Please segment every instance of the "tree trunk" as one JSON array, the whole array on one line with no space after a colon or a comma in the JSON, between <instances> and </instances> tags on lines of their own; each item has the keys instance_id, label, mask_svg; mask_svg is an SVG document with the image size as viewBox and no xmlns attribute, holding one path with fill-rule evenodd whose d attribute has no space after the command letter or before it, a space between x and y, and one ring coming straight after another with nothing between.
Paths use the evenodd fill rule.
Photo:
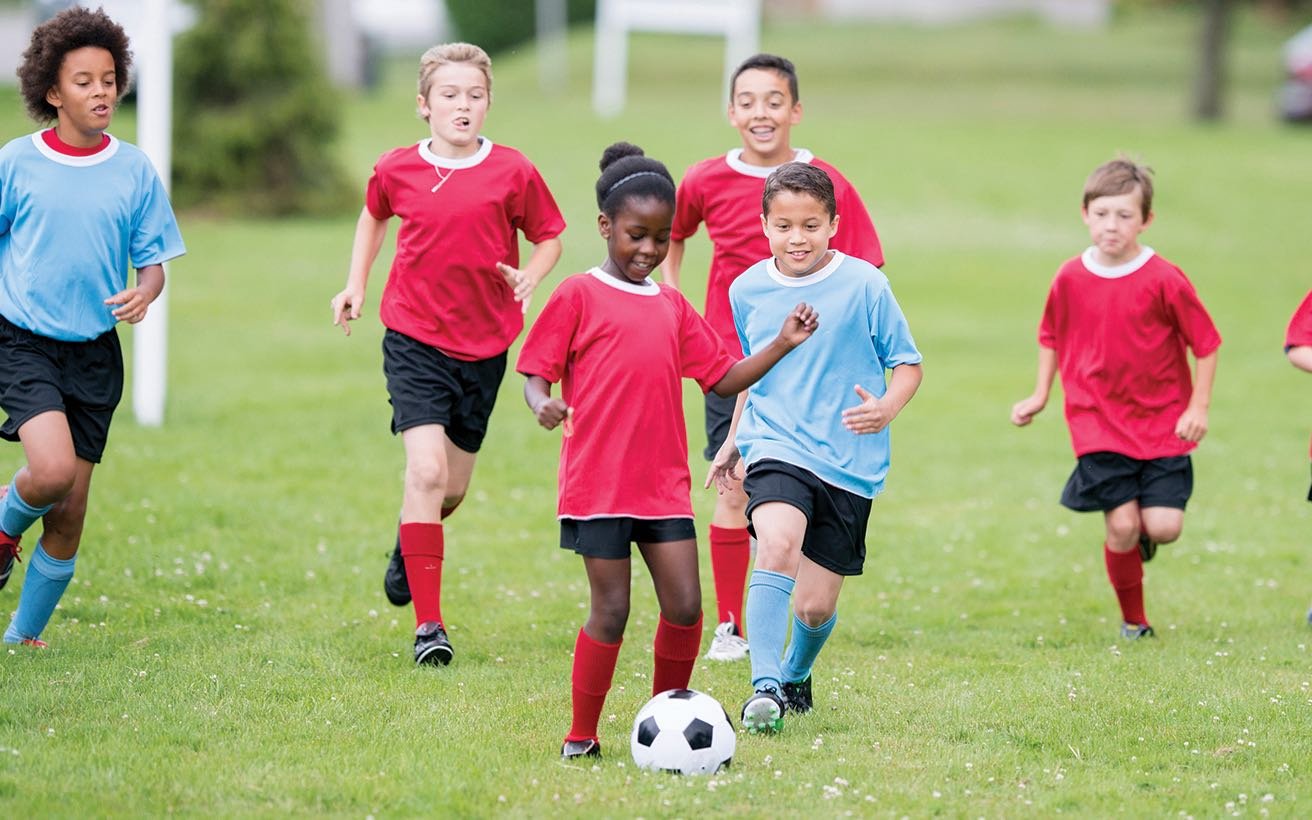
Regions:
<instances>
[{"instance_id":1,"label":"tree trunk","mask_svg":"<svg viewBox=\"0 0 1312 820\"><path fill-rule=\"evenodd\" d=\"M1195 84L1194 114L1197 119L1204 121L1217 121L1222 117L1226 48L1231 0L1204 0L1203 5L1204 18L1199 66Z\"/></svg>"}]
</instances>

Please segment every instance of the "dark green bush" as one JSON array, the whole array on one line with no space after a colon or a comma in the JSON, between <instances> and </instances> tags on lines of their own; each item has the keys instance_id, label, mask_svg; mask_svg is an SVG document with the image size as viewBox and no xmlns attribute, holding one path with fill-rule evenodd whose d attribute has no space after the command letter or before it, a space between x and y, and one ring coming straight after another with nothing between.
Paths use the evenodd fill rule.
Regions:
<instances>
[{"instance_id":1,"label":"dark green bush","mask_svg":"<svg viewBox=\"0 0 1312 820\"><path fill-rule=\"evenodd\" d=\"M448 13L458 39L478 45L490 54L507 50L531 40L535 34L535 0L447 0ZM570 24L592 21L595 17L596 0L567 0L567 16Z\"/></svg>"},{"instance_id":2,"label":"dark green bush","mask_svg":"<svg viewBox=\"0 0 1312 820\"><path fill-rule=\"evenodd\" d=\"M312 38L307 0L194 0L198 23L178 38L175 47L173 194L179 206L203 206L224 213L275 215L334 212L350 205L352 194L332 149L339 127L334 115L336 97L325 76L321 55Z\"/></svg>"}]
</instances>

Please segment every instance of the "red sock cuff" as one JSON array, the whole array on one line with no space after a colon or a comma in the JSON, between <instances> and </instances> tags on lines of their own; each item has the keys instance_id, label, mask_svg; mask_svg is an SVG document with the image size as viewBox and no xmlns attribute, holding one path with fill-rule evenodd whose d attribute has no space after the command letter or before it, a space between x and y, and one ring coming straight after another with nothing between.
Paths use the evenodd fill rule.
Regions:
<instances>
[{"instance_id":1,"label":"red sock cuff","mask_svg":"<svg viewBox=\"0 0 1312 820\"><path fill-rule=\"evenodd\" d=\"M709 538L712 548L719 547L750 549L750 535L746 527L740 528L736 527L730 528L722 527L712 524L709 528Z\"/></svg>"},{"instance_id":2,"label":"red sock cuff","mask_svg":"<svg viewBox=\"0 0 1312 820\"><path fill-rule=\"evenodd\" d=\"M444 535L443 526L438 523L404 523L399 526L399 533L402 556L427 556L442 559L444 555Z\"/></svg>"},{"instance_id":3,"label":"red sock cuff","mask_svg":"<svg viewBox=\"0 0 1312 820\"><path fill-rule=\"evenodd\" d=\"M659 619L654 641L653 649L655 656L678 661L696 660L700 652L703 619L700 615L695 623L687 626L677 625L666 620L662 614Z\"/></svg>"},{"instance_id":4,"label":"red sock cuff","mask_svg":"<svg viewBox=\"0 0 1312 820\"><path fill-rule=\"evenodd\" d=\"M1109 580L1114 589L1120 590L1133 587L1142 583L1143 575L1142 559L1138 549L1133 549L1127 552L1115 552L1104 544L1104 553L1106 568Z\"/></svg>"},{"instance_id":5,"label":"red sock cuff","mask_svg":"<svg viewBox=\"0 0 1312 820\"><path fill-rule=\"evenodd\" d=\"M581 692L595 696L603 696L608 693L612 683L615 668L622 641L612 644L608 644L597 641L580 628L576 641L574 662L572 672L572 686Z\"/></svg>"}]
</instances>

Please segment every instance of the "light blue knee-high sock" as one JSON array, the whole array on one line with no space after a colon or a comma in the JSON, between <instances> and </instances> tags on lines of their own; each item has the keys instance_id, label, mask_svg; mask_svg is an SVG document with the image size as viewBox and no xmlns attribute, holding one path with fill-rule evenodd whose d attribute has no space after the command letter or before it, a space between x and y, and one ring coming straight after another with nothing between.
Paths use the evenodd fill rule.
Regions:
<instances>
[{"instance_id":1,"label":"light blue knee-high sock","mask_svg":"<svg viewBox=\"0 0 1312 820\"><path fill-rule=\"evenodd\" d=\"M75 556L66 560L56 559L48 555L39 541L29 558L17 610L3 637L4 643L18 643L25 639L38 638L46 626L74 573Z\"/></svg>"},{"instance_id":2,"label":"light blue knee-high sock","mask_svg":"<svg viewBox=\"0 0 1312 820\"><path fill-rule=\"evenodd\" d=\"M745 622L748 638L753 689L758 689L764 685L771 684L778 688L781 684L780 662L787 634L790 597L796 580L783 574L757 569L750 575L745 612Z\"/></svg>"},{"instance_id":3,"label":"light blue knee-high sock","mask_svg":"<svg viewBox=\"0 0 1312 820\"><path fill-rule=\"evenodd\" d=\"M6 494L0 504L0 531L14 537L20 537L37 520L50 510L52 505L41 507L34 507L30 505L19 495L16 485L16 481L11 481Z\"/></svg>"},{"instance_id":4,"label":"light blue knee-high sock","mask_svg":"<svg viewBox=\"0 0 1312 820\"><path fill-rule=\"evenodd\" d=\"M837 613L835 612L827 621L817 627L810 627L794 614L792 624L792 636L781 670L784 682L797 683L803 681L810 675L815 660L836 625Z\"/></svg>"}]
</instances>

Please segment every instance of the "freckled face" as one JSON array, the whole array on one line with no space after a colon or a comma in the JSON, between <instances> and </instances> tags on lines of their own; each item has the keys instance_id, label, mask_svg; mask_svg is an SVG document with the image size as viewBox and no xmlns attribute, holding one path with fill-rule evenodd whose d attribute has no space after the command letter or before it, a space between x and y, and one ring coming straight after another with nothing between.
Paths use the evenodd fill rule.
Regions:
<instances>
[{"instance_id":1,"label":"freckled face","mask_svg":"<svg viewBox=\"0 0 1312 820\"><path fill-rule=\"evenodd\" d=\"M636 284L644 282L665 258L669 247L673 213L672 205L658 198L626 199L612 219L603 213L599 217L598 223L601 236L607 240L608 258L601 268L622 281Z\"/></svg>"}]
</instances>

